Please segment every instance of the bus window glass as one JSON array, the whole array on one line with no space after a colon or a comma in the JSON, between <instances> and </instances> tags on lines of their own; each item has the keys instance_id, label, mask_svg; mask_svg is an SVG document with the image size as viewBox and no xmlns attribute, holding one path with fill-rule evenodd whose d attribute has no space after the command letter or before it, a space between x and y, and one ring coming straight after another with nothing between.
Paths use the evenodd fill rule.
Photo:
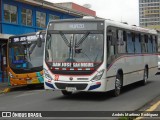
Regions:
<instances>
[{"instance_id":1,"label":"bus window glass","mask_svg":"<svg viewBox=\"0 0 160 120\"><path fill-rule=\"evenodd\" d=\"M130 53L134 53L134 43L133 42L131 33L127 33L127 52Z\"/></svg>"},{"instance_id":2,"label":"bus window glass","mask_svg":"<svg viewBox=\"0 0 160 120\"><path fill-rule=\"evenodd\" d=\"M144 37L145 41L144 39L144 44L145 48L144 46L145 50L144 50L146 54L147 52L148 54L148 36L146 34Z\"/></svg>"},{"instance_id":3,"label":"bus window glass","mask_svg":"<svg viewBox=\"0 0 160 120\"><path fill-rule=\"evenodd\" d=\"M122 30L118 30L118 36L117 43L118 49L118 53L126 53L126 41L124 41L124 35L125 35L123 31Z\"/></svg>"},{"instance_id":4,"label":"bus window glass","mask_svg":"<svg viewBox=\"0 0 160 120\"><path fill-rule=\"evenodd\" d=\"M36 40L34 35L30 35L26 36L11 38L12 42L9 45L9 57L10 67L15 70L24 70L24 73L26 68L28 71L32 69L37 69L38 67L42 67L43 63L43 58L44 42L44 36L42 39L42 46L40 47L37 46L37 37ZM27 42L25 41L28 40Z\"/></svg>"},{"instance_id":5,"label":"bus window glass","mask_svg":"<svg viewBox=\"0 0 160 120\"><path fill-rule=\"evenodd\" d=\"M141 43L139 35L137 35L139 34L135 35L135 53L141 53Z\"/></svg>"},{"instance_id":6,"label":"bus window glass","mask_svg":"<svg viewBox=\"0 0 160 120\"><path fill-rule=\"evenodd\" d=\"M144 35L141 34L140 37L141 37L141 41L142 53L145 53L145 40Z\"/></svg>"},{"instance_id":7,"label":"bus window glass","mask_svg":"<svg viewBox=\"0 0 160 120\"><path fill-rule=\"evenodd\" d=\"M152 53L152 49L153 51L152 46L152 37L150 35L148 38L148 53Z\"/></svg>"},{"instance_id":8,"label":"bus window glass","mask_svg":"<svg viewBox=\"0 0 160 120\"><path fill-rule=\"evenodd\" d=\"M51 34L51 36L50 41L48 40L47 46L46 46L47 51L51 51L52 52L48 52L46 58L47 61L58 62L102 62L103 54L103 34L95 34L97 33L92 34L88 34L88 32L84 34L63 34L62 33L58 34ZM85 40L83 40L84 36L86 36ZM48 44L49 42L51 43L49 44ZM53 54L50 54L51 53Z\"/></svg>"},{"instance_id":9,"label":"bus window glass","mask_svg":"<svg viewBox=\"0 0 160 120\"><path fill-rule=\"evenodd\" d=\"M153 51L155 54L156 50L156 47L155 36L153 36L153 42L152 40L153 44Z\"/></svg>"},{"instance_id":10,"label":"bus window glass","mask_svg":"<svg viewBox=\"0 0 160 120\"><path fill-rule=\"evenodd\" d=\"M115 51L115 44L114 46L113 41L112 37L113 39L113 34L109 36L108 34L107 39L107 67L111 64L114 59Z\"/></svg>"}]
</instances>

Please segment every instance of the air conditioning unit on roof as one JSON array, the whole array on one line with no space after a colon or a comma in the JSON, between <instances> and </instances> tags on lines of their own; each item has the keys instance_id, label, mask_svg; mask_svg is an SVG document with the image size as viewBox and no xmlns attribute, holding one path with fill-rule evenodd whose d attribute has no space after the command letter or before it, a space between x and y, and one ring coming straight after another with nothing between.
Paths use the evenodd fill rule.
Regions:
<instances>
[{"instance_id":1,"label":"air conditioning unit on roof","mask_svg":"<svg viewBox=\"0 0 160 120\"><path fill-rule=\"evenodd\" d=\"M91 16L83 16L83 19L95 19L95 17Z\"/></svg>"}]
</instances>

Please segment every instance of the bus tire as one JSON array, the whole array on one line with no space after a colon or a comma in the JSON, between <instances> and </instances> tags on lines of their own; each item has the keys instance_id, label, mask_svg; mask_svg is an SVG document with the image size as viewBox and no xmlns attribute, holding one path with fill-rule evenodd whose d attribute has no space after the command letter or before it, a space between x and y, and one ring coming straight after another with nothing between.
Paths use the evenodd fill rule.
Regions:
<instances>
[{"instance_id":1,"label":"bus tire","mask_svg":"<svg viewBox=\"0 0 160 120\"><path fill-rule=\"evenodd\" d=\"M143 80L142 81L142 85L146 85L148 80L148 71L146 67L144 70Z\"/></svg>"},{"instance_id":2,"label":"bus tire","mask_svg":"<svg viewBox=\"0 0 160 120\"><path fill-rule=\"evenodd\" d=\"M121 92L122 84L122 78L120 74L118 73L116 77L115 83L115 87L113 95L115 96L113 97L119 96Z\"/></svg>"},{"instance_id":3,"label":"bus tire","mask_svg":"<svg viewBox=\"0 0 160 120\"><path fill-rule=\"evenodd\" d=\"M67 96L72 95L72 92L69 92L65 90L63 90L61 91L64 96Z\"/></svg>"}]
</instances>

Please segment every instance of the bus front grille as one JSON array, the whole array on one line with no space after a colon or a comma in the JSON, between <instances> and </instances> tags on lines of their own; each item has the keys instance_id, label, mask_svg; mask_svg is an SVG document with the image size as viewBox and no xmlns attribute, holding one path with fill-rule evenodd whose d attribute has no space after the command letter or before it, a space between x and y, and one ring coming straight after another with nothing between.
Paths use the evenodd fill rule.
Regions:
<instances>
[{"instance_id":1,"label":"bus front grille","mask_svg":"<svg viewBox=\"0 0 160 120\"><path fill-rule=\"evenodd\" d=\"M55 83L56 87L59 89L66 89L66 87L74 87L78 90L84 90L87 86L89 84L75 84L61 83Z\"/></svg>"}]
</instances>

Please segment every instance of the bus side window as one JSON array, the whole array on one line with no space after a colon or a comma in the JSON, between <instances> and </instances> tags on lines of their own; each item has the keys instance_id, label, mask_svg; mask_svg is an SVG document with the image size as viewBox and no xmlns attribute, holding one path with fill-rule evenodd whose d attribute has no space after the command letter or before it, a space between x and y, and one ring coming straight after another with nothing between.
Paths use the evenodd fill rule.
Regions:
<instances>
[{"instance_id":1,"label":"bus side window","mask_svg":"<svg viewBox=\"0 0 160 120\"><path fill-rule=\"evenodd\" d=\"M141 53L141 41L140 36L141 35L137 34L135 36L135 53Z\"/></svg>"},{"instance_id":2,"label":"bus side window","mask_svg":"<svg viewBox=\"0 0 160 120\"><path fill-rule=\"evenodd\" d=\"M130 53L134 53L134 44L132 38L132 34L129 32L127 32L127 52Z\"/></svg>"},{"instance_id":3,"label":"bus side window","mask_svg":"<svg viewBox=\"0 0 160 120\"><path fill-rule=\"evenodd\" d=\"M158 43L159 45L158 41L158 37L156 36L155 35L155 40L156 48L156 52L160 52L158 50Z\"/></svg>"},{"instance_id":4,"label":"bus side window","mask_svg":"<svg viewBox=\"0 0 160 120\"><path fill-rule=\"evenodd\" d=\"M116 52L116 39L115 34L116 34L114 29L110 28L108 28L107 31L107 68L109 66L114 59Z\"/></svg>"},{"instance_id":5,"label":"bus side window","mask_svg":"<svg viewBox=\"0 0 160 120\"><path fill-rule=\"evenodd\" d=\"M156 52L160 53L160 34L158 32L159 35L156 37L155 35L155 44L156 42L157 37L158 38L158 42L156 46L157 49Z\"/></svg>"},{"instance_id":6,"label":"bus side window","mask_svg":"<svg viewBox=\"0 0 160 120\"><path fill-rule=\"evenodd\" d=\"M117 43L118 49L118 53L126 53L126 36L125 31L119 30L118 29L118 34Z\"/></svg>"},{"instance_id":7,"label":"bus side window","mask_svg":"<svg viewBox=\"0 0 160 120\"><path fill-rule=\"evenodd\" d=\"M148 53L152 53L153 48L152 47L153 42L152 41L152 36L148 36Z\"/></svg>"},{"instance_id":8,"label":"bus side window","mask_svg":"<svg viewBox=\"0 0 160 120\"><path fill-rule=\"evenodd\" d=\"M145 42L144 35L141 34L140 37L141 37L141 41L142 53L145 53L145 48L146 50L145 46Z\"/></svg>"},{"instance_id":9,"label":"bus side window","mask_svg":"<svg viewBox=\"0 0 160 120\"><path fill-rule=\"evenodd\" d=\"M145 49L145 53L148 53L148 36L146 35L145 34L144 39Z\"/></svg>"},{"instance_id":10,"label":"bus side window","mask_svg":"<svg viewBox=\"0 0 160 120\"><path fill-rule=\"evenodd\" d=\"M153 48L153 53L156 53L156 37L154 36L152 36Z\"/></svg>"}]
</instances>

